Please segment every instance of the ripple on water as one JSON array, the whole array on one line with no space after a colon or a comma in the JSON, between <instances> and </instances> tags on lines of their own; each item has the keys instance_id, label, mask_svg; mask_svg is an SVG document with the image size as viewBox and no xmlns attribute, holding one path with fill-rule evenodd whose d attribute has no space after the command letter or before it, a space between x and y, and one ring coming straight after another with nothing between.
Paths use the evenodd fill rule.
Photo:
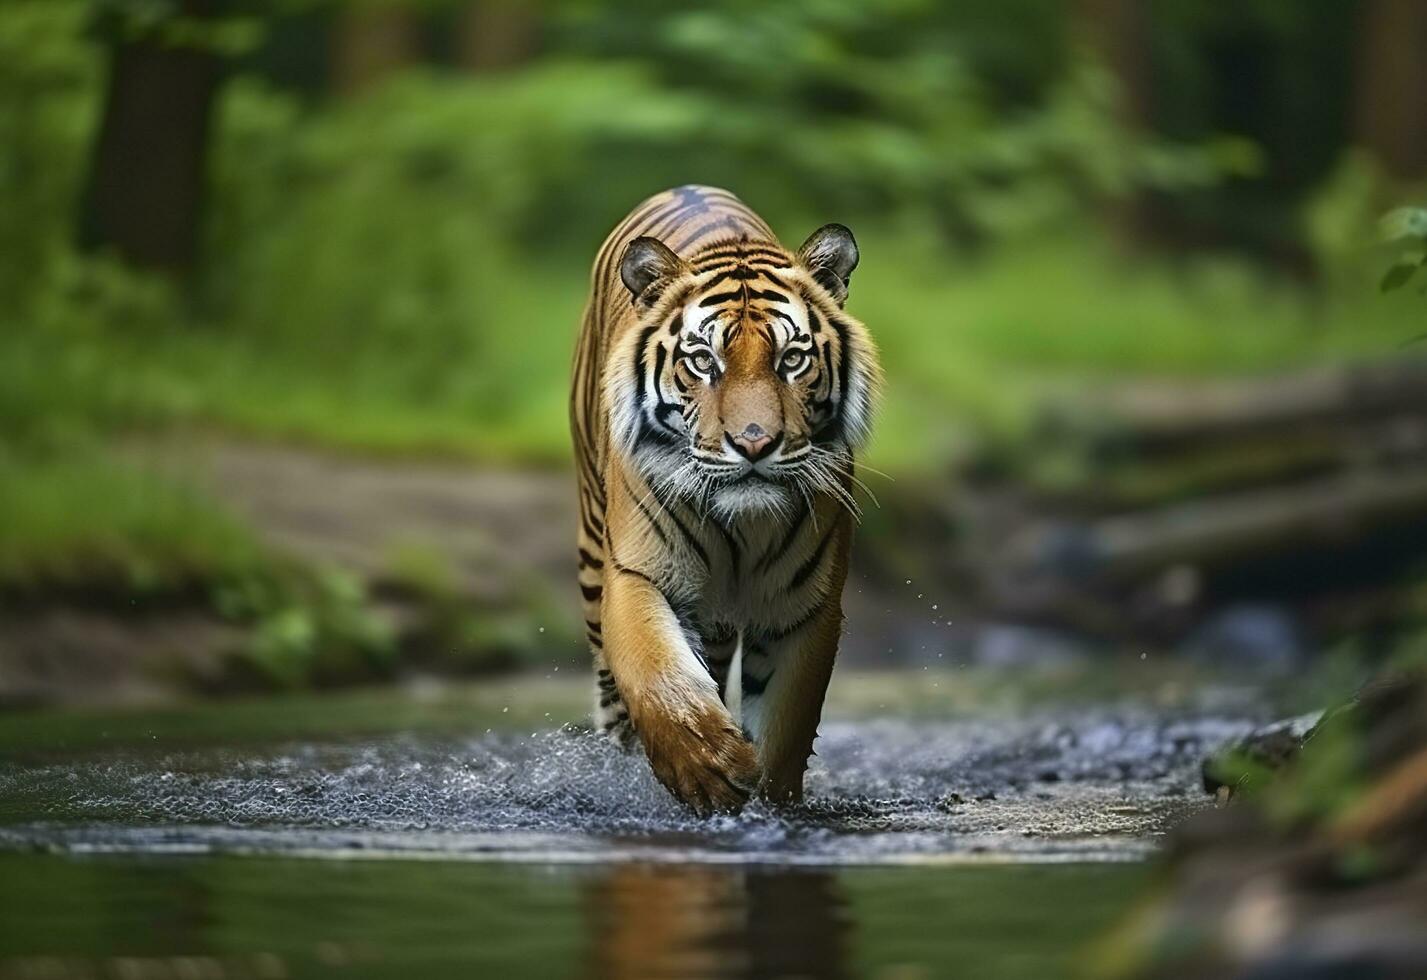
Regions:
<instances>
[{"instance_id":1,"label":"ripple on water","mask_svg":"<svg viewBox=\"0 0 1427 980\"><path fill-rule=\"evenodd\" d=\"M1249 729L1249 722L1215 717L1166 721L1144 711L989 722L917 723L890 720L825 724L808 780L808 803L780 812L755 804L738 816L693 819L656 783L642 757L621 752L600 738L561 731L494 734L463 740L403 737L358 743L302 744L264 752L216 749L154 755L116 754L0 769L0 848L50 848L69 851L240 852L567 861L646 860L835 863L965 860L972 857L1045 860L1122 858L1143 855L1165 826L1199 805L1198 764L1206 752Z\"/></svg>"}]
</instances>

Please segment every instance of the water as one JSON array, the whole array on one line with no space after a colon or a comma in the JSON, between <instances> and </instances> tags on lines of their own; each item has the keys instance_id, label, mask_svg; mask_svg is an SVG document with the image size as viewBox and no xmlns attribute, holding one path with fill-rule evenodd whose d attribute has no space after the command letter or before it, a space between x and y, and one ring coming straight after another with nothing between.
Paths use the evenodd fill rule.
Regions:
<instances>
[{"instance_id":1,"label":"water","mask_svg":"<svg viewBox=\"0 0 1427 980\"><path fill-rule=\"evenodd\" d=\"M1084 958L1087 946L1119 916L1123 899L1144 885L1145 870L1136 864L1012 865L1007 867L770 869L695 865L560 866L396 861L342 862L235 856L60 860L43 855L0 855L0 977L103 978L456 977L907 977L940 976L1045 978L1062 975Z\"/></svg>"},{"instance_id":2,"label":"water","mask_svg":"<svg viewBox=\"0 0 1427 980\"><path fill-rule=\"evenodd\" d=\"M1197 768L1205 752L1250 727L1244 718L1197 714L1167 719L1152 710L1043 711L1030 718L941 721L861 720L825 724L803 807L781 812L755 805L741 815L699 821L682 811L654 781L641 757L619 752L598 738L556 730L347 739L154 751L133 747L23 754L0 770L0 977L437 976L511 975L685 976L886 975L1055 976L1125 910L1148 873L1142 863L1168 827L1204 804Z\"/></svg>"}]
</instances>

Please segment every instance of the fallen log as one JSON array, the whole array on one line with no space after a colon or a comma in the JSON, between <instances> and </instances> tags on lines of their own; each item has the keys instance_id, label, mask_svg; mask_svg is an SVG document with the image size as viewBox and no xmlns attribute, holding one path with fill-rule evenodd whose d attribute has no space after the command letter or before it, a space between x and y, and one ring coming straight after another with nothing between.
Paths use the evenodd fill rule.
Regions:
<instances>
[{"instance_id":1,"label":"fallen log","mask_svg":"<svg viewBox=\"0 0 1427 980\"><path fill-rule=\"evenodd\" d=\"M1417 356L1339 367L1309 369L1298 373L1264 378L1199 381L1142 381L1108 386L1085 398L1051 400L1040 413L1038 431L1047 441L1059 442L1069 438L1096 452L1131 451L1148 453L1173 452L1197 443L1252 438L1313 425L1342 426L1347 423L1395 417L1427 417L1427 357Z\"/></svg>"},{"instance_id":2,"label":"fallen log","mask_svg":"<svg viewBox=\"0 0 1427 980\"><path fill-rule=\"evenodd\" d=\"M1136 615L1156 615L1164 605L1189 607L1198 601L1205 580L1277 561L1277 574L1288 579L1299 573L1292 556L1313 553L1327 556L1363 547L1366 542L1427 540L1427 466L1403 470L1375 470L1338 474L1306 484L1253 490L1081 521L1038 520L973 562L983 568L983 595L1001 612L1037 620L1066 620L1096 632L1134 632ZM1165 592L1164 603L1138 601L1149 591ZM1260 580L1255 587L1270 592L1274 583ZM1342 586L1353 575L1344 565Z\"/></svg>"}]
</instances>

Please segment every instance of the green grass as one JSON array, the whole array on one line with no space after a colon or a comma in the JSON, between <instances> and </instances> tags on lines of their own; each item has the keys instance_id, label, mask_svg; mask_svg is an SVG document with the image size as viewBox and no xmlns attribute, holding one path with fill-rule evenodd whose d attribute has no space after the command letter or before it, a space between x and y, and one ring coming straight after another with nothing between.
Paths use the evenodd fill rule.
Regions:
<instances>
[{"instance_id":1,"label":"green grass","mask_svg":"<svg viewBox=\"0 0 1427 980\"><path fill-rule=\"evenodd\" d=\"M97 452L53 458L0 459L0 586L18 592L53 588L133 594L181 591L213 581L242 579L269 560L246 527L202 496L168 480L132 468Z\"/></svg>"},{"instance_id":2,"label":"green grass","mask_svg":"<svg viewBox=\"0 0 1427 980\"><path fill-rule=\"evenodd\" d=\"M1420 330L1420 297L1378 295L1366 273L1335 293L1314 298L1301 289L1254 275L1247 267L1224 260L1138 261L1114 255L1099 238L1087 234L1082 241L1062 240L1022 246L967 264L933 250L909 250L906 243L867 241L863 266L857 273L849 308L869 325L881 343L889 384L884 417L875 439L872 462L886 470L939 469L969 439L1016 441L1023 432L1038 391L1048 386L1091 389L1106 382L1145 377L1181 378L1247 374L1395 353Z\"/></svg>"}]
</instances>

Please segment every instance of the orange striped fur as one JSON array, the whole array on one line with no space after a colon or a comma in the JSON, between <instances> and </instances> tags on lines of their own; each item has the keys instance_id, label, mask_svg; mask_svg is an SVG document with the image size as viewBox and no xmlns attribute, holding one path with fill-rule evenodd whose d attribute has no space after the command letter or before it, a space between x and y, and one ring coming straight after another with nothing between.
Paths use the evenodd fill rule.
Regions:
<instances>
[{"instance_id":1,"label":"orange striped fur","mask_svg":"<svg viewBox=\"0 0 1427 980\"><path fill-rule=\"evenodd\" d=\"M699 812L736 809L754 791L779 801L799 799L842 624L840 599L855 515L853 458L867 438L880 372L868 331L841 308L858 254L850 232L835 224L820 229L795 253L784 249L761 218L728 191L688 185L648 198L614 229L597 255L573 370L571 416L578 468L580 585L596 674L596 724L623 742L637 735L658 778Z\"/></svg>"}]
</instances>

